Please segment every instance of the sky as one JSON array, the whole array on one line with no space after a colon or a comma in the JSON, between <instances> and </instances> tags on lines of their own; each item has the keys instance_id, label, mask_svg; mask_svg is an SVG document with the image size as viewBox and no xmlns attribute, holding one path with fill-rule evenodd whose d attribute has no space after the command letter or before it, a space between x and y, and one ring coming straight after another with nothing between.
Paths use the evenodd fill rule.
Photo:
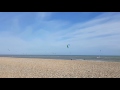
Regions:
<instances>
[{"instance_id":1,"label":"sky","mask_svg":"<svg viewBox=\"0 0 120 90\"><path fill-rule=\"evenodd\" d=\"M0 54L22 54L27 55L31 54L44 55L120 55L120 12L0 12ZM69 48L67 48L68 43L69 44L70 44Z\"/></svg>"}]
</instances>

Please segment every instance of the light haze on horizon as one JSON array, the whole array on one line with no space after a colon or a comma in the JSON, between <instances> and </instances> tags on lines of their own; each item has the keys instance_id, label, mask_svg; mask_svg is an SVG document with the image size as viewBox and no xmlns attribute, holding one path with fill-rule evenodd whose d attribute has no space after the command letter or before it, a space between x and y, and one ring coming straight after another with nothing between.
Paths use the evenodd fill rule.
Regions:
<instances>
[{"instance_id":1,"label":"light haze on horizon","mask_svg":"<svg viewBox=\"0 0 120 90\"><path fill-rule=\"evenodd\" d=\"M120 13L118 12L0 12L0 54L25 54L50 55L69 55L67 54L74 55L120 55ZM71 47L67 48L67 46L69 43Z\"/></svg>"}]
</instances>

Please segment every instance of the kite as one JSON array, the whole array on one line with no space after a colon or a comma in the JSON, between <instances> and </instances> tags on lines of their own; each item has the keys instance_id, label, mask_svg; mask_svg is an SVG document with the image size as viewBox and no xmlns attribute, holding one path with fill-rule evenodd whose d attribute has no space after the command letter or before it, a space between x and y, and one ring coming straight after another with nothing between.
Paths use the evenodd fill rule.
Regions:
<instances>
[{"instance_id":1,"label":"kite","mask_svg":"<svg viewBox=\"0 0 120 90\"><path fill-rule=\"evenodd\" d=\"M69 45L68 43L67 48L69 48L70 44Z\"/></svg>"}]
</instances>

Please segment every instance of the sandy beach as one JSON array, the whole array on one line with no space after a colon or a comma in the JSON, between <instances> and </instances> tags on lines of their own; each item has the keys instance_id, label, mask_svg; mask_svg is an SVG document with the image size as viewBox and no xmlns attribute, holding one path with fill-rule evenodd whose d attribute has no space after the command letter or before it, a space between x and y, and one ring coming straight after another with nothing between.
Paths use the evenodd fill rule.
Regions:
<instances>
[{"instance_id":1,"label":"sandy beach","mask_svg":"<svg viewBox=\"0 0 120 90\"><path fill-rule=\"evenodd\" d=\"M60 60L46 59L28 58L20 58L0 57L0 78L120 78L120 62L114 62L96 61L78 60Z\"/></svg>"}]
</instances>

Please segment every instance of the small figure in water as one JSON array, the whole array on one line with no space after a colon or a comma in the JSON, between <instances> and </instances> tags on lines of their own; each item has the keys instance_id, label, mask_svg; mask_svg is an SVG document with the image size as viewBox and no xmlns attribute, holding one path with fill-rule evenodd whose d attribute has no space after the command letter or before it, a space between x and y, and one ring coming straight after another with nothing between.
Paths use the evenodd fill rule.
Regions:
<instances>
[{"instance_id":1,"label":"small figure in water","mask_svg":"<svg viewBox=\"0 0 120 90\"><path fill-rule=\"evenodd\" d=\"M71 58L71 60L72 60L72 59Z\"/></svg>"}]
</instances>

